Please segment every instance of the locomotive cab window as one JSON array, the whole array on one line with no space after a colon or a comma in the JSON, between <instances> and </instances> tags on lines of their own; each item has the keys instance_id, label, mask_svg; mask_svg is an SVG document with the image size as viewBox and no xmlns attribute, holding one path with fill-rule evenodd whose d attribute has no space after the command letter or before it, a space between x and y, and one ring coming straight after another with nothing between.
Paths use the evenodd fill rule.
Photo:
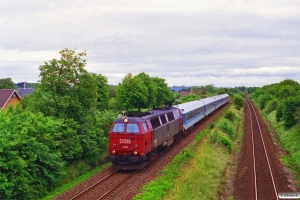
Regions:
<instances>
[{"instance_id":1,"label":"locomotive cab window","mask_svg":"<svg viewBox=\"0 0 300 200\"><path fill-rule=\"evenodd\" d=\"M148 130L147 126L145 122L143 122L143 124L144 132L148 132Z\"/></svg>"},{"instance_id":2,"label":"locomotive cab window","mask_svg":"<svg viewBox=\"0 0 300 200\"><path fill-rule=\"evenodd\" d=\"M127 124L126 128L126 132L129 133L138 133L139 131L139 129L138 124Z\"/></svg>"},{"instance_id":3,"label":"locomotive cab window","mask_svg":"<svg viewBox=\"0 0 300 200\"><path fill-rule=\"evenodd\" d=\"M112 130L112 132L116 133L123 132L124 132L125 124L117 123L115 124L114 125L114 126Z\"/></svg>"}]
</instances>

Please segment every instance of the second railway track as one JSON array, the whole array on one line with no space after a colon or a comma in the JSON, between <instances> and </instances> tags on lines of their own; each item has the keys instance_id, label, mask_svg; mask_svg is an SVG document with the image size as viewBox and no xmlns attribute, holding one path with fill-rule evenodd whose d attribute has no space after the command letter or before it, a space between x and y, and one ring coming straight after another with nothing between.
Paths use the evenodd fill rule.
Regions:
<instances>
[{"instance_id":1,"label":"second railway track","mask_svg":"<svg viewBox=\"0 0 300 200\"><path fill-rule=\"evenodd\" d=\"M278 199L278 193L291 191L288 187L289 183L282 167L276 148L263 120L262 119L257 110L250 100L246 97L245 116L245 122L243 142L242 148L234 185L234 195L235 199L272 200Z\"/></svg>"}]
</instances>

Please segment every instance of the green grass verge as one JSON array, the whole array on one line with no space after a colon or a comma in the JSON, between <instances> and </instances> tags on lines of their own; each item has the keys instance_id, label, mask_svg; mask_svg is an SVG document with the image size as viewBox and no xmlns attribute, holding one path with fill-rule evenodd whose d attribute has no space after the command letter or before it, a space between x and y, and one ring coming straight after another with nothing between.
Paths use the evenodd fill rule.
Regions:
<instances>
[{"instance_id":1,"label":"green grass verge","mask_svg":"<svg viewBox=\"0 0 300 200\"><path fill-rule=\"evenodd\" d=\"M195 149L197 153L190 162L188 167L183 167L181 170L181 176L174 182L173 186L164 199L219 199L218 193L221 193L220 188L220 184L223 180L224 170L226 168L230 155L224 148L219 146L210 144L208 140Z\"/></svg>"},{"instance_id":2,"label":"green grass verge","mask_svg":"<svg viewBox=\"0 0 300 200\"><path fill-rule=\"evenodd\" d=\"M284 155L281 159L285 166L291 169L296 177L298 182L298 186L300 186L300 144L299 146L300 138L300 133L297 132L295 127L287 130L284 127L284 126L283 122L279 123L277 122L276 117L276 111L273 111L267 115L264 113L265 117L267 118L271 125L272 126L267 128L276 133L276 134L279 138L280 142L283 146L285 150L289 153L288 155Z\"/></svg>"},{"instance_id":3,"label":"green grass verge","mask_svg":"<svg viewBox=\"0 0 300 200\"><path fill-rule=\"evenodd\" d=\"M220 121L224 118L224 113L230 110L236 114L235 118L232 122L234 128L237 130L241 119L241 113L234 108L234 106L230 105L214 121L196 136L192 143L191 143L168 164L165 169L160 171L156 180L150 182L142 187L141 191L132 199L136 200L141 199L145 200L151 199L220 199L222 193L224 189L225 170L229 162L231 154L227 146L222 143L217 143L211 142L208 136L217 130L222 137L226 137L229 140L236 138L232 133L229 134L220 129L223 125L219 125Z\"/></svg>"},{"instance_id":4,"label":"green grass verge","mask_svg":"<svg viewBox=\"0 0 300 200\"><path fill-rule=\"evenodd\" d=\"M109 161L108 163L102 164L102 165L97 167L78 177L66 184L62 185L62 186L55 189L54 191L43 198L41 199L44 200L48 200L52 199L62 193L75 186L91 177L109 166L111 164Z\"/></svg>"}]
</instances>

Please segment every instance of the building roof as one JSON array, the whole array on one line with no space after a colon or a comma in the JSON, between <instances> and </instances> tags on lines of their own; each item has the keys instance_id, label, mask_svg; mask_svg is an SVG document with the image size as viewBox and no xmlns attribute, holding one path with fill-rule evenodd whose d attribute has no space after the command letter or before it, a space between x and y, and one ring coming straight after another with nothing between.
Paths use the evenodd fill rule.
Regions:
<instances>
[{"instance_id":1,"label":"building roof","mask_svg":"<svg viewBox=\"0 0 300 200\"><path fill-rule=\"evenodd\" d=\"M22 98L26 95L29 95L33 93L34 89L35 88L18 88L18 92L17 90L18 95Z\"/></svg>"},{"instance_id":2,"label":"building roof","mask_svg":"<svg viewBox=\"0 0 300 200\"><path fill-rule=\"evenodd\" d=\"M16 93L14 89L0 89L0 108L6 107L5 106L12 96L15 95L20 99L21 99L19 95Z\"/></svg>"}]
</instances>

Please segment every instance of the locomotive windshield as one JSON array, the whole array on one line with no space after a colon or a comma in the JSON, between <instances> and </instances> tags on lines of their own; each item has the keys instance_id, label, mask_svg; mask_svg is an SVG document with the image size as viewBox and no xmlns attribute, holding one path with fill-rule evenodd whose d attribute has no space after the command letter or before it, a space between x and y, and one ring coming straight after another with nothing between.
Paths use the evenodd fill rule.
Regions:
<instances>
[{"instance_id":1,"label":"locomotive windshield","mask_svg":"<svg viewBox=\"0 0 300 200\"><path fill-rule=\"evenodd\" d=\"M139 128L137 124L127 124L126 128L126 132L129 133L139 133Z\"/></svg>"},{"instance_id":2,"label":"locomotive windshield","mask_svg":"<svg viewBox=\"0 0 300 200\"><path fill-rule=\"evenodd\" d=\"M138 125L139 124L126 124L126 128L125 128L125 124L123 123L115 123L112 129L112 132L117 133L123 133L125 130L126 129L126 132L129 133L139 133L140 131Z\"/></svg>"},{"instance_id":3,"label":"locomotive windshield","mask_svg":"<svg viewBox=\"0 0 300 200\"><path fill-rule=\"evenodd\" d=\"M124 132L125 124L119 123L115 123L113 128L112 131L113 132L117 132L115 133L120 132Z\"/></svg>"}]
</instances>

